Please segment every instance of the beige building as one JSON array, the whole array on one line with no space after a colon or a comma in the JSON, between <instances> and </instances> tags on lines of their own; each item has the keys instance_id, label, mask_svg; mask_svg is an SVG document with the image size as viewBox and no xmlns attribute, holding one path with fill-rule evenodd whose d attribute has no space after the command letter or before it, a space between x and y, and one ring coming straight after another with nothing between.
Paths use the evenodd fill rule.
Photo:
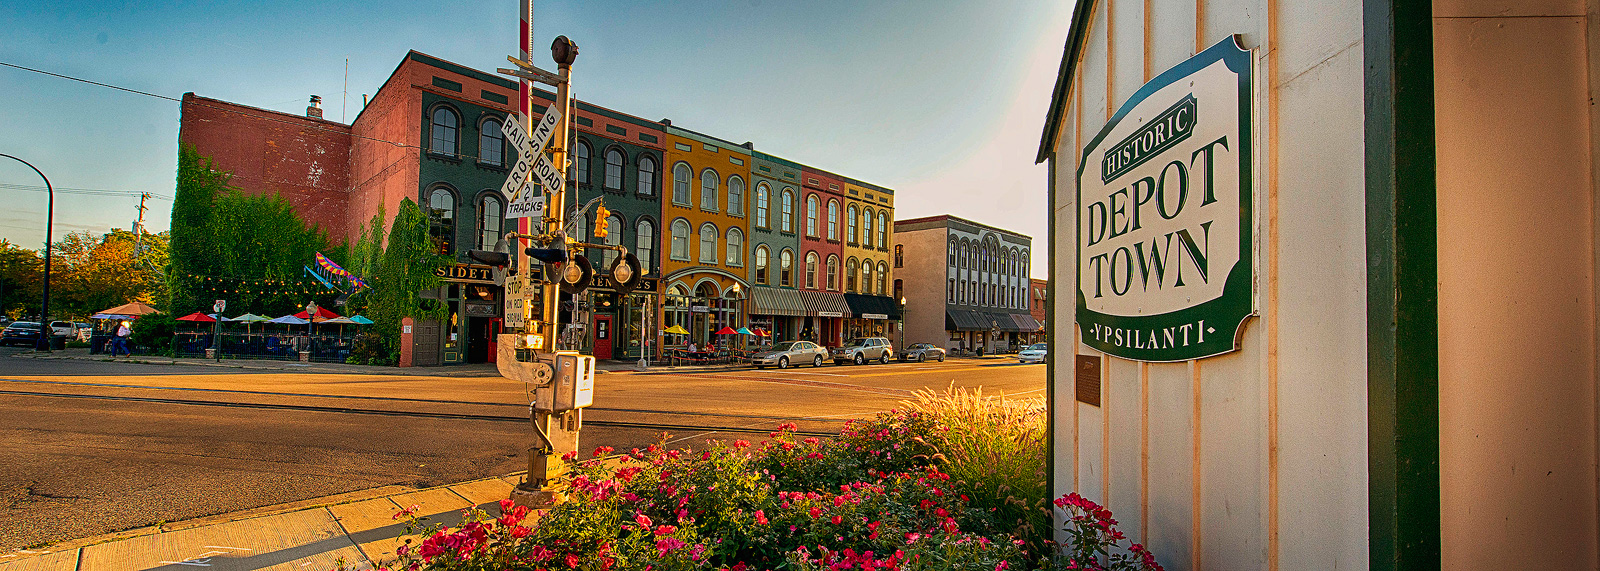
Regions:
<instances>
[{"instance_id":1,"label":"beige building","mask_svg":"<svg viewBox=\"0 0 1600 571\"><path fill-rule=\"evenodd\" d=\"M1167 569L1269 570L1600 569L1600 519L1596 323L1597 160L1600 126L1591 95L1600 87L1600 26L1595 3L1570 0L1507 2L1356 0L1078 0L1038 154L1051 167L1050 305L1053 488L1107 504L1132 540L1150 546ZM1214 329L1235 335L1185 337ZM1158 268L1150 254L1171 253Z\"/></svg>"},{"instance_id":2,"label":"beige building","mask_svg":"<svg viewBox=\"0 0 1600 571\"><path fill-rule=\"evenodd\" d=\"M894 225L896 282L906 300L904 344L931 343L955 351L983 351L989 354L1017 351L1040 327L1030 314L1029 262L1033 244L1028 236L948 215L896 221Z\"/></svg>"}]
</instances>

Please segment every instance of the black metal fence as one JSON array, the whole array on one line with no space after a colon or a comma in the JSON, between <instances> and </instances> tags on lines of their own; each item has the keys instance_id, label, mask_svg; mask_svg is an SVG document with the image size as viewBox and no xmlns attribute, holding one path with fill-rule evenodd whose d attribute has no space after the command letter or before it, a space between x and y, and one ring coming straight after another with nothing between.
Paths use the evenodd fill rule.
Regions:
<instances>
[{"instance_id":1,"label":"black metal fence","mask_svg":"<svg viewBox=\"0 0 1600 571\"><path fill-rule=\"evenodd\" d=\"M215 336L208 332L179 332L174 334L173 345L174 355L181 357L207 357L207 350L219 345L224 359L255 359L299 361L303 352L308 354L309 361L343 363L349 356L355 335L286 333L280 332L252 333L224 332Z\"/></svg>"}]
</instances>

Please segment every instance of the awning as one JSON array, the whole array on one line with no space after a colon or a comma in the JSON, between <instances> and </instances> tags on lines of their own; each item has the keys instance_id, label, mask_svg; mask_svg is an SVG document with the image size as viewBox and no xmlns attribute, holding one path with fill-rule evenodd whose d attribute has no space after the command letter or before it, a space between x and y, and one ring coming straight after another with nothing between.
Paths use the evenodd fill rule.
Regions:
<instances>
[{"instance_id":1,"label":"awning","mask_svg":"<svg viewBox=\"0 0 1600 571\"><path fill-rule=\"evenodd\" d=\"M972 310L954 309L947 309L946 316L946 330L955 331L985 331L989 329L988 320L978 312Z\"/></svg>"},{"instance_id":2,"label":"awning","mask_svg":"<svg viewBox=\"0 0 1600 571\"><path fill-rule=\"evenodd\" d=\"M751 289L751 299L753 304L752 315L791 316L806 316L806 308L802 303L800 293L795 290L790 290L758 286Z\"/></svg>"},{"instance_id":3,"label":"awning","mask_svg":"<svg viewBox=\"0 0 1600 571\"><path fill-rule=\"evenodd\" d=\"M1012 318L1016 321L1020 331L1029 333L1041 331L1042 325L1034 318L1028 314L1012 314Z\"/></svg>"},{"instance_id":4,"label":"awning","mask_svg":"<svg viewBox=\"0 0 1600 571\"><path fill-rule=\"evenodd\" d=\"M844 297L855 317L865 319L896 320L900 319L900 308L897 302L892 298L885 296L855 294L845 293Z\"/></svg>"},{"instance_id":5,"label":"awning","mask_svg":"<svg viewBox=\"0 0 1600 571\"><path fill-rule=\"evenodd\" d=\"M986 312L981 317L991 324L989 328L1003 332L1035 332L1037 329L1025 329L1012 317L1019 314L1000 313Z\"/></svg>"},{"instance_id":6,"label":"awning","mask_svg":"<svg viewBox=\"0 0 1600 571\"><path fill-rule=\"evenodd\" d=\"M799 292L806 315L824 317L851 317L853 314L843 294L832 292L808 291L803 290Z\"/></svg>"}]
</instances>

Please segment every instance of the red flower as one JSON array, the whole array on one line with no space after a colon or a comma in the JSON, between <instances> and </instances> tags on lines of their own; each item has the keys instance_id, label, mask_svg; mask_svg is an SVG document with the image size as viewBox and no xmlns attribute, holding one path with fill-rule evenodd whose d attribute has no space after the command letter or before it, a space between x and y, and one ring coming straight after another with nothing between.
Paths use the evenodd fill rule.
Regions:
<instances>
[{"instance_id":1,"label":"red flower","mask_svg":"<svg viewBox=\"0 0 1600 571\"><path fill-rule=\"evenodd\" d=\"M561 458L564 461L571 461L576 457L577 453L576 451L571 451L562 455Z\"/></svg>"},{"instance_id":2,"label":"red flower","mask_svg":"<svg viewBox=\"0 0 1600 571\"><path fill-rule=\"evenodd\" d=\"M751 444L747 441L741 439L734 442L734 447L741 449L748 447Z\"/></svg>"},{"instance_id":3,"label":"red flower","mask_svg":"<svg viewBox=\"0 0 1600 571\"><path fill-rule=\"evenodd\" d=\"M607 446L601 446L596 448L593 452L593 456L598 457L607 454L611 453L615 450L611 447Z\"/></svg>"},{"instance_id":4,"label":"red flower","mask_svg":"<svg viewBox=\"0 0 1600 571\"><path fill-rule=\"evenodd\" d=\"M570 554L566 556L565 560L568 566L575 569L579 567L580 561L578 557L574 554Z\"/></svg>"},{"instance_id":5,"label":"red flower","mask_svg":"<svg viewBox=\"0 0 1600 571\"><path fill-rule=\"evenodd\" d=\"M831 523L837 525L842 523L842 517L838 515L834 515L831 519Z\"/></svg>"},{"instance_id":6,"label":"red flower","mask_svg":"<svg viewBox=\"0 0 1600 571\"><path fill-rule=\"evenodd\" d=\"M765 516L763 510L756 510L754 514L755 516L755 521L759 524L763 525L767 525L769 521Z\"/></svg>"},{"instance_id":7,"label":"red flower","mask_svg":"<svg viewBox=\"0 0 1600 571\"><path fill-rule=\"evenodd\" d=\"M636 516L635 520L641 528L648 529L653 525L653 521L649 517L639 512Z\"/></svg>"}]
</instances>

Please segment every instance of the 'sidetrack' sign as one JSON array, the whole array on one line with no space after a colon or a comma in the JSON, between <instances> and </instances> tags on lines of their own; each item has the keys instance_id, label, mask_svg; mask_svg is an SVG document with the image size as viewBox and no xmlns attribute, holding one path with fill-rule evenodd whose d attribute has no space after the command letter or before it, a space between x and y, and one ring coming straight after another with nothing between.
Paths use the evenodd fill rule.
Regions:
<instances>
[{"instance_id":1,"label":"'sidetrack' sign","mask_svg":"<svg viewBox=\"0 0 1600 571\"><path fill-rule=\"evenodd\" d=\"M1135 93L1085 147L1077 173L1077 319L1085 344L1112 355L1138 361L1167 362L1204 358L1235 350L1242 323L1255 312L1252 195L1252 54L1231 37L1157 76Z\"/></svg>"}]
</instances>

